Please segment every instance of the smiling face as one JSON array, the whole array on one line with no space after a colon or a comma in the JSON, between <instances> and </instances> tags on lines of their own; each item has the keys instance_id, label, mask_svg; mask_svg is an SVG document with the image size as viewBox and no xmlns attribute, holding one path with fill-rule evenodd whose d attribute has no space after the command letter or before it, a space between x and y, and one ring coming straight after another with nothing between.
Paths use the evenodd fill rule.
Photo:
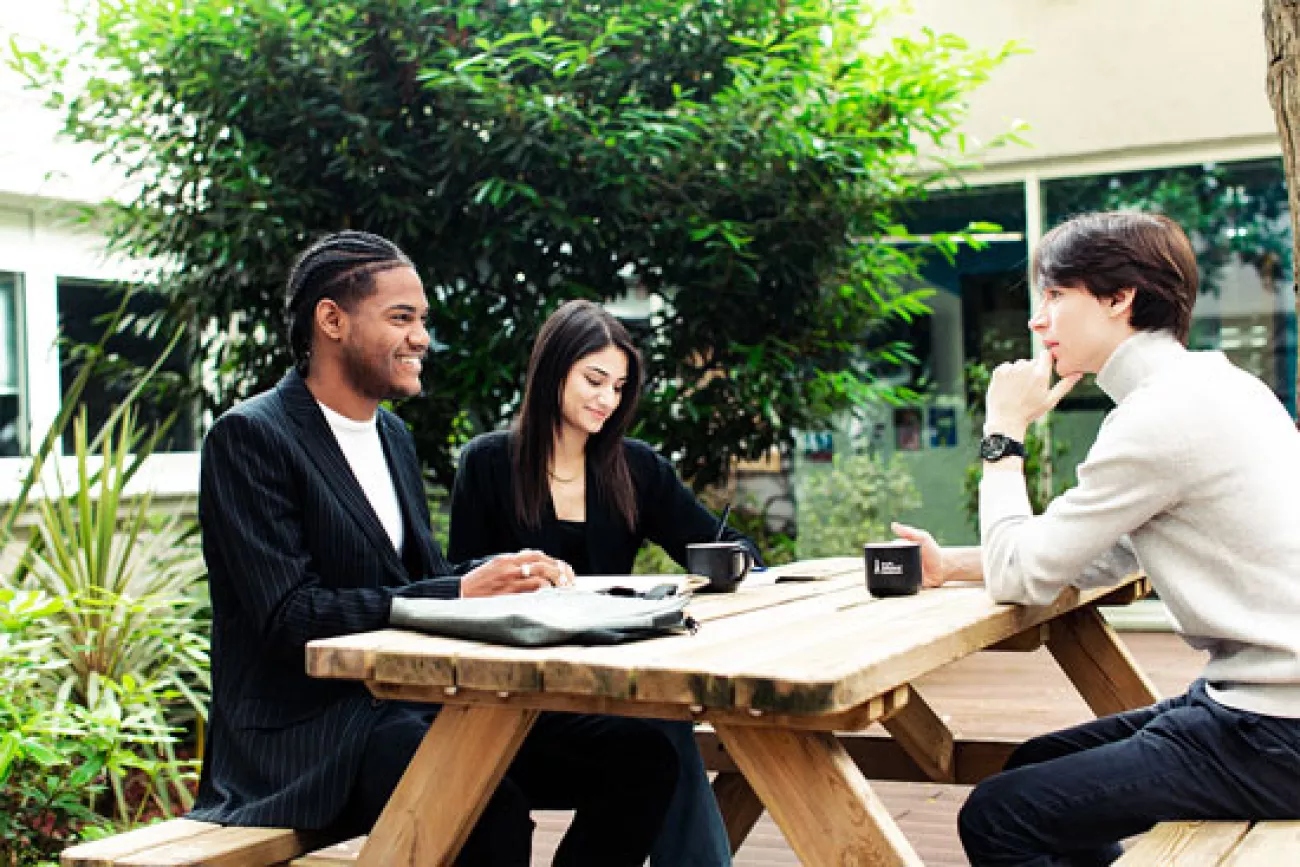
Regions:
<instances>
[{"instance_id":1,"label":"smiling face","mask_svg":"<svg viewBox=\"0 0 1300 867\"><path fill-rule=\"evenodd\" d=\"M1039 309L1029 323L1031 330L1041 338L1045 348L1053 357L1057 375L1063 377L1078 373L1097 373L1122 341L1135 332L1128 322L1134 293L1131 289L1122 290L1112 297L1098 298L1085 289L1065 286L1047 286L1041 291Z\"/></svg>"},{"instance_id":2,"label":"smiling face","mask_svg":"<svg viewBox=\"0 0 1300 867\"><path fill-rule=\"evenodd\" d=\"M568 429L589 436L600 432L609 418L619 406L628 375L628 359L624 351L614 345L609 345L578 360L570 369L566 377L560 397L561 422Z\"/></svg>"},{"instance_id":3,"label":"smiling face","mask_svg":"<svg viewBox=\"0 0 1300 867\"><path fill-rule=\"evenodd\" d=\"M423 360L430 343L426 323L429 307L420 278L410 267L395 267L373 274L373 291L353 304L352 310L340 310L342 375L351 390L368 401L379 401L414 396L420 393Z\"/></svg>"}]
</instances>

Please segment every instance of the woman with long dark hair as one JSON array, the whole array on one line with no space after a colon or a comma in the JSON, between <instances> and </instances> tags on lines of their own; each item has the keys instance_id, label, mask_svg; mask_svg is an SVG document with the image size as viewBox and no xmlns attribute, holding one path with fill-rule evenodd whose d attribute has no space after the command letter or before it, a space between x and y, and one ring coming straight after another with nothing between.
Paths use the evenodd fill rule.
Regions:
<instances>
[{"instance_id":1,"label":"woman with long dark hair","mask_svg":"<svg viewBox=\"0 0 1300 867\"><path fill-rule=\"evenodd\" d=\"M599 304L573 300L560 307L544 324L535 342L529 364L522 408L512 429L478 436L462 453L452 499L449 555L456 561L527 548L540 550L571 565L576 574L629 575L637 552L646 539L659 544L677 563L684 563L687 544L714 540L718 521L681 482L669 462L644 443L625 436L636 407L642 382L641 359L624 326ZM656 867L731 864L728 839L688 722L664 721L681 759L678 789L650 859ZM747 538L727 528L722 538L748 544L757 559L757 551Z\"/></svg>"}]
</instances>

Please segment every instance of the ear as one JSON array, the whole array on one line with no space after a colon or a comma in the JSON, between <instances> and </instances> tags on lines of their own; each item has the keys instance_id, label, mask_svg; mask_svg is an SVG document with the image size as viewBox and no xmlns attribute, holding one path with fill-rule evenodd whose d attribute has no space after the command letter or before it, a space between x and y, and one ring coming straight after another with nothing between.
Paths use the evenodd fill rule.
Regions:
<instances>
[{"instance_id":1,"label":"ear","mask_svg":"<svg viewBox=\"0 0 1300 867\"><path fill-rule=\"evenodd\" d=\"M1108 309L1109 315L1113 318L1122 317L1126 322L1130 321L1132 308L1136 294L1136 289L1129 287L1120 290L1107 298Z\"/></svg>"},{"instance_id":2,"label":"ear","mask_svg":"<svg viewBox=\"0 0 1300 867\"><path fill-rule=\"evenodd\" d=\"M335 341L342 340L345 334L347 322L347 313L332 299L326 298L319 301L315 309L315 325L326 338Z\"/></svg>"}]
</instances>

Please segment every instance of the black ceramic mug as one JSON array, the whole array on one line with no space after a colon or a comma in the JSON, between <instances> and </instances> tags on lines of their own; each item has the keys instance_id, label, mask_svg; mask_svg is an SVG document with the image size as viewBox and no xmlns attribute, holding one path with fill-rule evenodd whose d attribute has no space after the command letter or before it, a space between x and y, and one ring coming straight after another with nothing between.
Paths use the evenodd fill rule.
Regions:
<instances>
[{"instance_id":1,"label":"black ceramic mug","mask_svg":"<svg viewBox=\"0 0 1300 867\"><path fill-rule=\"evenodd\" d=\"M688 572L708 579L707 591L733 591L753 567L753 557L748 547L738 542L712 542L687 545L686 555Z\"/></svg>"},{"instance_id":2,"label":"black ceramic mug","mask_svg":"<svg viewBox=\"0 0 1300 867\"><path fill-rule=\"evenodd\" d=\"M920 547L918 543L905 540L894 540L889 542L869 543L864 546L867 588L872 596L880 597L910 595L918 592L922 583L922 576Z\"/></svg>"}]
</instances>

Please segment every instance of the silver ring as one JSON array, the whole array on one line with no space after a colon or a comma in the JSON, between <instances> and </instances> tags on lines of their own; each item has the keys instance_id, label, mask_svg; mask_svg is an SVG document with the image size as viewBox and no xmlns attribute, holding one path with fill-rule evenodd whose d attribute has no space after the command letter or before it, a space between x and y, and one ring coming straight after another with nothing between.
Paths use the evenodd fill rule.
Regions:
<instances>
[{"instance_id":1,"label":"silver ring","mask_svg":"<svg viewBox=\"0 0 1300 867\"><path fill-rule=\"evenodd\" d=\"M522 576L527 579L530 575L531 564L526 563L521 566Z\"/></svg>"}]
</instances>

